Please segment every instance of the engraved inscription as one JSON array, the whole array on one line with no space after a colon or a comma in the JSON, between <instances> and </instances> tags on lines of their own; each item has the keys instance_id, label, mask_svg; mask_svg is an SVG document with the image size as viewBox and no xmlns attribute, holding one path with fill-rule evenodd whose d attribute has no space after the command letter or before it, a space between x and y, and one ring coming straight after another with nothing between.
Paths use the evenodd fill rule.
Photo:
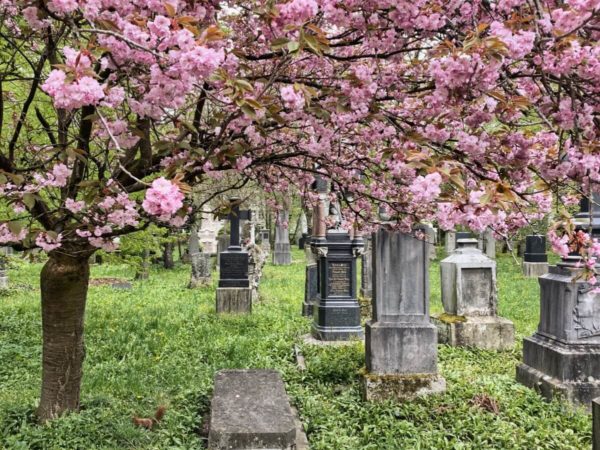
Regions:
<instances>
[{"instance_id":1,"label":"engraved inscription","mask_svg":"<svg viewBox=\"0 0 600 450\"><path fill-rule=\"evenodd\" d=\"M351 272L350 263L329 262L328 279L329 295L336 296L351 296Z\"/></svg>"},{"instance_id":2,"label":"engraved inscription","mask_svg":"<svg viewBox=\"0 0 600 450\"><path fill-rule=\"evenodd\" d=\"M248 278L248 255L245 253L225 253L225 252L220 255L221 262L220 260L221 278L224 279L243 279Z\"/></svg>"}]
</instances>

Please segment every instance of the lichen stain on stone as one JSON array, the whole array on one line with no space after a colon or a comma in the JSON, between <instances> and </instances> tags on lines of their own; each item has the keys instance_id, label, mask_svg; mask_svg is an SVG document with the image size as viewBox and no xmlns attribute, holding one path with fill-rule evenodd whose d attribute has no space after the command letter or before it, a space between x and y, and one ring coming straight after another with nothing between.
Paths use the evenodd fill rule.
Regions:
<instances>
[{"instance_id":1,"label":"lichen stain on stone","mask_svg":"<svg viewBox=\"0 0 600 450\"><path fill-rule=\"evenodd\" d=\"M445 323L451 323L449 324L455 323L466 322L467 320L465 316L455 315L444 313L443 313L438 316L435 318Z\"/></svg>"}]
</instances>

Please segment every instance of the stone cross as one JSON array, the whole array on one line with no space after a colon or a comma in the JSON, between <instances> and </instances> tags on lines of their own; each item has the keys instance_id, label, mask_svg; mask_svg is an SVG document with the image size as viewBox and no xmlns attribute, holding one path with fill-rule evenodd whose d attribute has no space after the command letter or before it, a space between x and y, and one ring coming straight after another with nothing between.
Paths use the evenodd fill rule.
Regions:
<instances>
[{"instance_id":1,"label":"stone cross","mask_svg":"<svg viewBox=\"0 0 600 450\"><path fill-rule=\"evenodd\" d=\"M230 229L230 243L228 249L230 251L241 251L240 234L240 220L250 220L252 216L251 210L240 210L240 202L238 198L232 198L230 201L230 205L231 212L226 215L219 215L221 219L229 219L231 224Z\"/></svg>"}]
</instances>

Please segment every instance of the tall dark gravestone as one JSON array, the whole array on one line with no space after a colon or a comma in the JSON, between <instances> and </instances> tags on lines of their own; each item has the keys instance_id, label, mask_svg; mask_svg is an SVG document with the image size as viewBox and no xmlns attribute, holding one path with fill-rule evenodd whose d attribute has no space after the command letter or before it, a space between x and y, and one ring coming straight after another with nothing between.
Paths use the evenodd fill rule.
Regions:
<instances>
[{"instance_id":1,"label":"tall dark gravestone","mask_svg":"<svg viewBox=\"0 0 600 450\"><path fill-rule=\"evenodd\" d=\"M522 267L524 276L529 277L538 277L547 273L548 271L548 259L546 251L546 240L545 236L539 235L527 235L525 242L525 249Z\"/></svg>"},{"instance_id":2,"label":"tall dark gravestone","mask_svg":"<svg viewBox=\"0 0 600 450\"><path fill-rule=\"evenodd\" d=\"M221 252L220 257L220 266L219 281L216 296L216 307L217 313L228 312L232 312L247 313L251 312L252 300L252 289L250 285L249 274L249 253L243 250L240 244L240 220L249 220L251 216L251 212L247 210L244 211L240 210L238 199L231 199L231 213L223 218L230 219L230 242L226 251Z\"/></svg>"},{"instance_id":3,"label":"tall dark gravestone","mask_svg":"<svg viewBox=\"0 0 600 450\"><path fill-rule=\"evenodd\" d=\"M313 242L318 261L318 293L313 313L312 335L316 339L324 341L337 341L363 337L363 332L360 322L360 308L357 298L357 272L356 255L364 246L363 241L351 240L348 232L340 230L330 230L326 235L325 239L317 238Z\"/></svg>"},{"instance_id":4,"label":"tall dark gravestone","mask_svg":"<svg viewBox=\"0 0 600 450\"><path fill-rule=\"evenodd\" d=\"M373 281L372 320L367 322L365 343L366 353L366 373L363 377L363 391L365 399L371 401L381 401L389 399L406 400L419 396L443 392L445 388L445 380L437 372L437 328L429 322L429 298L428 243L411 235L381 228L374 234L373 249Z\"/></svg>"},{"instance_id":5,"label":"tall dark gravestone","mask_svg":"<svg viewBox=\"0 0 600 450\"><path fill-rule=\"evenodd\" d=\"M580 404L591 410L592 399L600 396L600 294L595 292L595 286L589 284L582 275L581 257L575 252L562 260L557 266L551 266L548 273L538 278L540 286L540 320L537 331L533 336L524 339L523 348L523 363L517 367L517 380L525 385L537 389L545 398L561 397L575 404ZM589 202L581 201L581 212L575 216L576 228L587 231L591 228L593 237L600 236L600 217L595 204L590 215Z\"/></svg>"}]
</instances>

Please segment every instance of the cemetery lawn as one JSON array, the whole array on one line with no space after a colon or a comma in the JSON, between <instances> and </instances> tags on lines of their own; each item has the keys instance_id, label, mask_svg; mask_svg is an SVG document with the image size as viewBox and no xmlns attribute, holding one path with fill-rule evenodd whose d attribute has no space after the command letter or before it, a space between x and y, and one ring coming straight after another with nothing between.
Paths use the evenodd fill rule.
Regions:
<instances>
[{"instance_id":1,"label":"cemetery lawn","mask_svg":"<svg viewBox=\"0 0 600 450\"><path fill-rule=\"evenodd\" d=\"M591 444L591 416L559 402L545 403L536 393L514 382L515 368L521 358L521 339L533 333L537 325L539 305L537 280L525 280L513 259L501 254L498 267L500 314L514 321L517 331L517 345L513 352L497 352L439 347L439 371L447 379L448 391L443 395L403 404L366 404L361 401L359 375L364 363L364 347L360 342L347 347L323 348L302 345L300 336L309 332L310 321L300 316L304 287L304 261L302 252L296 250L292 267L265 267L261 288L262 299L250 317L216 317L214 287L188 290L189 266L181 266L172 271L154 270L149 281L134 281L132 291L115 290L108 286L90 287L86 320L86 351L81 412L63 417L43 427L35 424L34 413L40 386L41 332L39 278L40 265L20 264L9 273L14 288L0 295L0 449L204 449L207 432L201 421L207 416L214 372L224 368L274 368L281 371L293 403L299 409L312 449L328 450L339 449L588 449ZM168 406L164 420L151 431L132 426L132 416L149 417L160 404ZM125 266L102 266L93 266L92 277L132 277L133 272ZM440 312L439 267L436 261L431 268L432 312ZM300 345L308 368L299 372L294 357L293 344Z\"/></svg>"}]
</instances>

